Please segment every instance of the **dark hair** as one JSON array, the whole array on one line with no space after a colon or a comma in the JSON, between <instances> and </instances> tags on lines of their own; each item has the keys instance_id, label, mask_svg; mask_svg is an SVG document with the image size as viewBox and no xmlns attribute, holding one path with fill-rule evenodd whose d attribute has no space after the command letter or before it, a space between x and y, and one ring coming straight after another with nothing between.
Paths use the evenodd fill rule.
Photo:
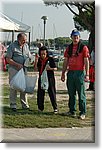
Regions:
<instances>
[{"instance_id":1,"label":"dark hair","mask_svg":"<svg viewBox=\"0 0 102 150\"><path fill-rule=\"evenodd\" d=\"M21 34L20 32L17 36L17 39L19 39L24 36L28 36L23 32Z\"/></svg>"},{"instance_id":2,"label":"dark hair","mask_svg":"<svg viewBox=\"0 0 102 150\"><path fill-rule=\"evenodd\" d=\"M85 45L80 41L79 41L76 53L75 52L76 56L80 55L78 54L81 53L83 49L83 48ZM72 56L73 48L73 43L72 43L67 47L69 47L68 54L70 58Z\"/></svg>"},{"instance_id":3,"label":"dark hair","mask_svg":"<svg viewBox=\"0 0 102 150\"><path fill-rule=\"evenodd\" d=\"M39 56L41 56L41 51L45 51L46 49L47 55L48 57L48 50L46 46L43 46L39 48Z\"/></svg>"}]
</instances>

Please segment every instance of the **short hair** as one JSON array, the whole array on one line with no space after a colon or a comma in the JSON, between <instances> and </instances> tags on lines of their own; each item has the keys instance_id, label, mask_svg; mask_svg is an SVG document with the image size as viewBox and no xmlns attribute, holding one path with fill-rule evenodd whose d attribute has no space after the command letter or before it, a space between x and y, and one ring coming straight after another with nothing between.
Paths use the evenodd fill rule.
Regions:
<instances>
[{"instance_id":1,"label":"short hair","mask_svg":"<svg viewBox=\"0 0 102 150\"><path fill-rule=\"evenodd\" d=\"M42 56L40 54L42 53L40 52L46 50L47 54L48 57L48 50L46 46L43 46L39 48L39 56Z\"/></svg>"},{"instance_id":2,"label":"short hair","mask_svg":"<svg viewBox=\"0 0 102 150\"><path fill-rule=\"evenodd\" d=\"M20 39L21 37L26 36L27 38L27 36L23 31L22 33L20 33L17 35L17 39Z\"/></svg>"}]
</instances>

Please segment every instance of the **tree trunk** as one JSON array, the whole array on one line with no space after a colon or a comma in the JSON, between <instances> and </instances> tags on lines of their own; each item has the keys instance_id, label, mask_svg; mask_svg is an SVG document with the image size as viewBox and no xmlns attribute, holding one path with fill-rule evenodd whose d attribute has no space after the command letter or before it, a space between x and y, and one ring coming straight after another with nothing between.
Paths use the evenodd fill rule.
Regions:
<instances>
[{"instance_id":1,"label":"tree trunk","mask_svg":"<svg viewBox=\"0 0 102 150\"><path fill-rule=\"evenodd\" d=\"M93 49L94 51L95 47L95 30L93 30L95 29L91 30L89 37L88 45L90 53L90 55Z\"/></svg>"}]
</instances>

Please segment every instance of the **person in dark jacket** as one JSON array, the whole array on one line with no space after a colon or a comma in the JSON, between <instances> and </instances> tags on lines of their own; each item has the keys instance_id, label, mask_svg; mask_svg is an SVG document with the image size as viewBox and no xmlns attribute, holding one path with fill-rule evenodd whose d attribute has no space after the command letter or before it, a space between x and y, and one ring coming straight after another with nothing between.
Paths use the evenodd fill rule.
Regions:
<instances>
[{"instance_id":1,"label":"person in dark jacket","mask_svg":"<svg viewBox=\"0 0 102 150\"><path fill-rule=\"evenodd\" d=\"M54 112L55 113L57 113L57 108L56 97L56 93L55 82L54 71L57 70L55 63L53 58L48 56L48 51L46 47L44 46L43 45L40 49L40 51L38 61L37 66L39 73L38 85L37 98L38 111L40 112L44 110L44 101L45 91L46 90L42 89L41 84L41 77L44 70L48 71L47 72L48 84L49 85L48 88L48 92L51 102Z\"/></svg>"}]
</instances>

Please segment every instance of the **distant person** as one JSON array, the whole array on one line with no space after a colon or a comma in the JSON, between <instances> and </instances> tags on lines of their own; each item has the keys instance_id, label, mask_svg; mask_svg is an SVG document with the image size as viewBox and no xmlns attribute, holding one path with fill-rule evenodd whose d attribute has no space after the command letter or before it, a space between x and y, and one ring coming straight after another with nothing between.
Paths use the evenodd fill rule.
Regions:
<instances>
[{"instance_id":1,"label":"distant person","mask_svg":"<svg viewBox=\"0 0 102 150\"><path fill-rule=\"evenodd\" d=\"M55 82L54 71L57 70L56 65L55 67L55 63L53 59L53 58L48 56L48 51L46 47L44 46L43 46L40 48L40 52L37 65L39 73L38 86L37 97L38 111L41 112L44 110L44 103L45 89L42 88L41 83L42 85L41 80L41 76L46 66L47 73L48 83L49 86L48 87L48 92L51 102L54 112L55 113L57 113L57 108L56 97L56 93Z\"/></svg>"},{"instance_id":2,"label":"distant person","mask_svg":"<svg viewBox=\"0 0 102 150\"><path fill-rule=\"evenodd\" d=\"M6 65L7 65L5 57L6 47L4 46L5 45L0 42L0 70L5 71L6 71Z\"/></svg>"},{"instance_id":3,"label":"distant person","mask_svg":"<svg viewBox=\"0 0 102 150\"><path fill-rule=\"evenodd\" d=\"M26 59L31 57L31 54L29 50L28 44L26 43L27 41L27 35L24 33L19 33L17 37L17 41L15 41L9 45L8 50L7 48L7 52L6 59L9 64L9 82L10 82L16 73L22 68L24 68L24 71L26 75L27 73L27 69L24 65L24 64L26 60ZM17 108L16 103L17 94L17 90L13 89L10 88L10 108L14 111L16 111ZM25 92L20 92L20 98L21 104L23 109L29 109L29 107L27 99L27 94L23 93Z\"/></svg>"},{"instance_id":4,"label":"distant person","mask_svg":"<svg viewBox=\"0 0 102 150\"><path fill-rule=\"evenodd\" d=\"M44 45L43 44L42 42L38 42L37 45L38 48L40 48Z\"/></svg>"},{"instance_id":5,"label":"distant person","mask_svg":"<svg viewBox=\"0 0 102 150\"><path fill-rule=\"evenodd\" d=\"M37 71L37 66L38 60L40 53L40 49L43 45L44 44L40 42L38 43L37 44L38 49L39 47L38 53L35 54L35 59L34 66L34 70Z\"/></svg>"},{"instance_id":6,"label":"distant person","mask_svg":"<svg viewBox=\"0 0 102 150\"><path fill-rule=\"evenodd\" d=\"M82 44L80 40L80 35L79 31L75 29L71 33L72 43L67 47L65 52L64 54L65 60L64 58L62 73L61 79L64 83L65 79L65 73L68 68L67 77L67 85L69 97L69 112L66 114L74 117L75 115L76 117L76 91L77 91L79 99L79 108L80 114L79 112L80 119L85 119L86 109L86 104L85 87L85 82L89 81L89 52L88 47ZM84 72L85 69L86 75Z\"/></svg>"},{"instance_id":7,"label":"distant person","mask_svg":"<svg viewBox=\"0 0 102 150\"><path fill-rule=\"evenodd\" d=\"M91 53L90 58L90 65L89 74L89 78L90 82L89 87L86 91L95 91L95 48L94 48Z\"/></svg>"},{"instance_id":8,"label":"distant person","mask_svg":"<svg viewBox=\"0 0 102 150\"><path fill-rule=\"evenodd\" d=\"M1 41L0 43L0 55L6 51L6 47L4 45L4 43L3 45Z\"/></svg>"},{"instance_id":9,"label":"distant person","mask_svg":"<svg viewBox=\"0 0 102 150\"><path fill-rule=\"evenodd\" d=\"M38 44L37 42L37 46L39 49L38 54L40 54L40 49L43 45L43 43L39 42Z\"/></svg>"}]
</instances>

